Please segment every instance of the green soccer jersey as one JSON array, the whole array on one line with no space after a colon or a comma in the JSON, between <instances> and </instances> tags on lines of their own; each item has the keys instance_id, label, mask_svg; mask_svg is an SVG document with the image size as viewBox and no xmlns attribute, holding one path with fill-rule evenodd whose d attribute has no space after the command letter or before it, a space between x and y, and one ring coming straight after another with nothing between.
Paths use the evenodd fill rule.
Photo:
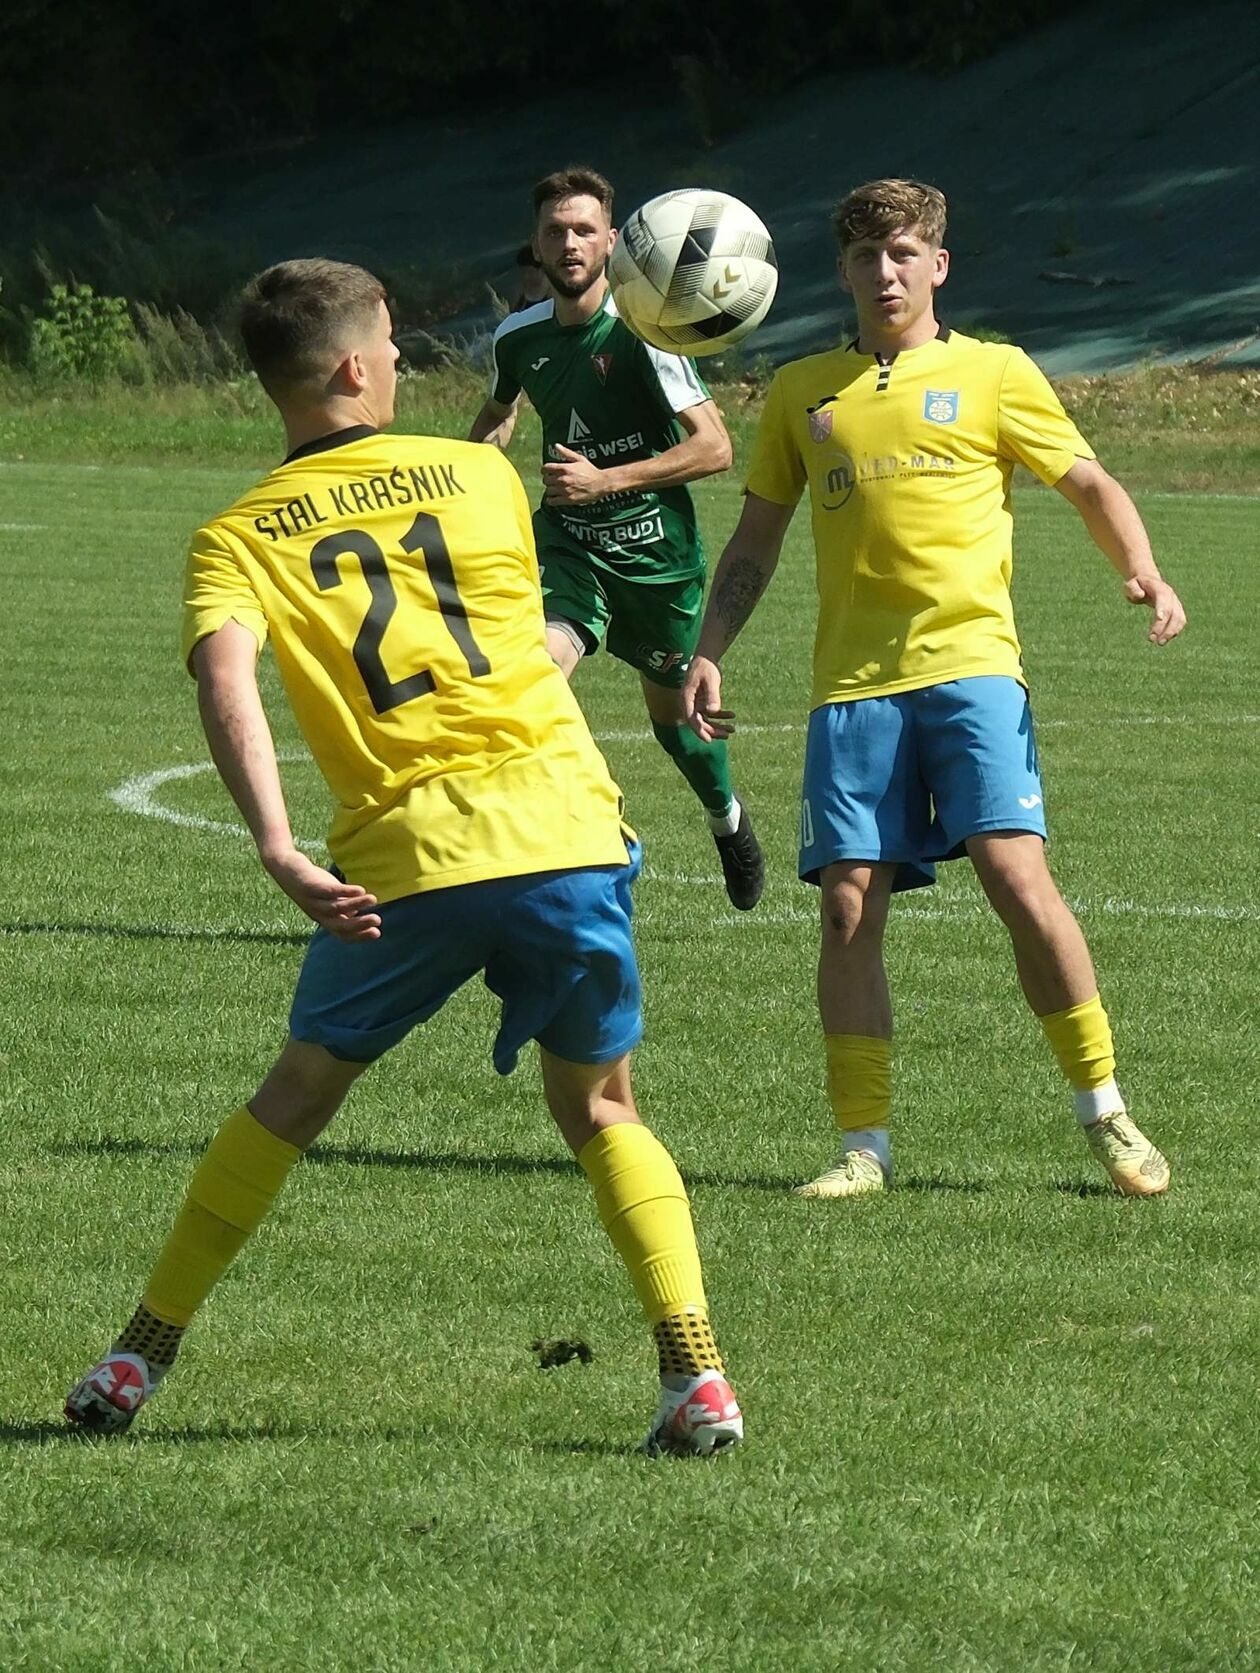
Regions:
<instances>
[{"instance_id":1,"label":"green soccer jersey","mask_svg":"<svg viewBox=\"0 0 1260 1673\"><path fill-rule=\"evenodd\" d=\"M657 455L676 444L683 435L674 415L712 398L689 359L655 350L633 334L618 316L611 295L588 322L570 327L558 324L552 299L507 316L494 334L492 400L509 406L523 389L538 413L543 427L543 459L560 443L604 468ZM684 486L613 493L586 506L540 507L534 519L539 558L545 567L548 547L572 552L576 545L594 565L636 581L661 582L703 575L704 559L693 502Z\"/></svg>"}]
</instances>

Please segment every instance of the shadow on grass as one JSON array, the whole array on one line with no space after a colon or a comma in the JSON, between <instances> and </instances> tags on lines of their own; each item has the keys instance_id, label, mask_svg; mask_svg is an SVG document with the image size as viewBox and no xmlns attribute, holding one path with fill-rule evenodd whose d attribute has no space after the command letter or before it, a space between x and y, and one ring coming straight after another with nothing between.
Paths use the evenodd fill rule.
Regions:
<instances>
[{"instance_id":1,"label":"shadow on grass","mask_svg":"<svg viewBox=\"0 0 1260 1673\"><path fill-rule=\"evenodd\" d=\"M58 1445L165 1446L322 1440L366 1440L391 1443L411 1443L428 1438L436 1444L445 1444L440 1432L421 1424L410 1430L395 1426L370 1432L316 1425L272 1424L241 1425L228 1422L167 1427L144 1424L118 1435L98 1435L61 1421L0 1424L0 1444ZM556 1456L633 1457L641 1452L638 1443L629 1441L619 1444L599 1440L575 1438L571 1440L539 1440L531 1443L531 1450Z\"/></svg>"},{"instance_id":2,"label":"shadow on grass","mask_svg":"<svg viewBox=\"0 0 1260 1673\"><path fill-rule=\"evenodd\" d=\"M154 1426L146 1422L122 1434L100 1435L62 1421L24 1423L0 1423L0 1444L11 1443L101 1445L193 1445L206 1443L365 1439L395 1443L412 1442L427 1437L442 1442L441 1433L420 1423L413 1430L396 1427L367 1431L318 1425L273 1424L235 1425L228 1422L170 1427Z\"/></svg>"},{"instance_id":3,"label":"shadow on grass","mask_svg":"<svg viewBox=\"0 0 1260 1673\"><path fill-rule=\"evenodd\" d=\"M985 1194L991 1192L993 1188L989 1183L977 1180L947 1178L941 1175L897 1177L894 1188L898 1192L934 1193L938 1192L972 1194Z\"/></svg>"},{"instance_id":4,"label":"shadow on grass","mask_svg":"<svg viewBox=\"0 0 1260 1673\"><path fill-rule=\"evenodd\" d=\"M1120 1193L1111 1185L1092 1180L1070 1180L1064 1179L1053 1182L1053 1191L1066 1196L1073 1196L1084 1199L1101 1198L1123 1200Z\"/></svg>"},{"instance_id":5,"label":"shadow on grass","mask_svg":"<svg viewBox=\"0 0 1260 1673\"><path fill-rule=\"evenodd\" d=\"M619 1443L593 1440L573 1439L567 1441L555 1440L551 1441L539 1440L528 1444L531 1451L561 1457L581 1456L607 1458L625 1458L644 1457L640 1443L635 1442Z\"/></svg>"},{"instance_id":6,"label":"shadow on grass","mask_svg":"<svg viewBox=\"0 0 1260 1673\"><path fill-rule=\"evenodd\" d=\"M507 1154L488 1156L420 1151L398 1152L355 1146L314 1145L306 1154L305 1162L319 1166L350 1166L498 1176L515 1176L543 1174L581 1176L575 1161L562 1156L530 1157ZM204 1144L104 1137L99 1139L74 1141L50 1147L53 1154L65 1157L163 1157L193 1159L203 1154ZM684 1178L690 1186L786 1193L797 1183L795 1179L684 1172ZM935 1189L966 1188L931 1182L908 1188Z\"/></svg>"},{"instance_id":7,"label":"shadow on grass","mask_svg":"<svg viewBox=\"0 0 1260 1673\"><path fill-rule=\"evenodd\" d=\"M305 946L311 937L308 933L236 929L219 930L141 925L70 923L17 922L0 924L0 934L63 936L90 936L130 940L164 940L204 943L228 942L293 946Z\"/></svg>"}]
</instances>

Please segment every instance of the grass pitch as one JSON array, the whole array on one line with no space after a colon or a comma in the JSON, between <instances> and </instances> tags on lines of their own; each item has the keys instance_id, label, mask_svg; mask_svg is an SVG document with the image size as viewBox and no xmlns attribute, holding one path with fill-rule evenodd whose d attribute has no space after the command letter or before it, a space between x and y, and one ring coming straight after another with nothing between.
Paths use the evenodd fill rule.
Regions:
<instances>
[{"instance_id":1,"label":"grass pitch","mask_svg":"<svg viewBox=\"0 0 1260 1673\"><path fill-rule=\"evenodd\" d=\"M771 865L765 902L746 919L728 910L702 818L648 731L633 676L601 654L579 672L579 690L646 842L637 913L648 1028L635 1073L644 1114L675 1151L691 1186L716 1321L748 1419L749 1445L709 1467L636 1456L656 1388L649 1342L579 1177L544 1115L533 1063L502 1083L488 1066L492 1004L471 987L363 1082L192 1330L178 1369L125 1441L67 1436L57 1416L64 1391L127 1315L201 1143L258 1080L281 1040L305 928L258 868L212 773L175 643L186 534L256 474L253 451L153 464L38 463L40 436L10 430L0 473L6 859L0 913L5 1362L0 1378L0 1640L7 1669L199 1668L1212 1669L1260 1666L1255 1564L1258 1175L1252 1120L1258 1061L1255 627L1250 605L1260 505L1239 497L1139 495L1163 562L1191 611L1185 640L1158 653L1065 503L1046 491L1018 493L1017 600L1046 775L1054 867L1095 951L1133 1111L1173 1161L1173 1192L1151 1204L1114 1198L1088 1158L1046 1049L1021 1003L1002 932L963 865L895 908L889 948L899 1029L895 1193L852 1206L799 1203L787 1190L832 1155L813 993L816 897L793 877L796 805L814 599L806 518L798 518L772 592L728 659L737 781L755 811ZM299 758L285 769L298 832L317 839L326 813L315 772ZM713 551L736 521L736 481L697 490ZM581 1340L594 1356L542 1372L531 1343ZM301 753L272 681L279 746Z\"/></svg>"}]
</instances>

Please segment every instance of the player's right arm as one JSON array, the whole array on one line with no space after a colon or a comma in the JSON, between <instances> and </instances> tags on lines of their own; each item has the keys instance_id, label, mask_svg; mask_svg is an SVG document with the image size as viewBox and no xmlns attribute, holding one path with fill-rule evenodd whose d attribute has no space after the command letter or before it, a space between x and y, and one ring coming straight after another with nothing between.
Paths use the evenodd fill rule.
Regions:
<instances>
[{"instance_id":1,"label":"player's right arm","mask_svg":"<svg viewBox=\"0 0 1260 1673\"><path fill-rule=\"evenodd\" d=\"M716 569L696 649L683 690L684 713L689 724L701 739L712 742L733 732L733 712L722 708L720 659L750 617L777 566L784 537L807 477L789 424L781 373L771 383L755 441L741 517Z\"/></svg>"},{"instance_id":2,"label":"player's right arm","mask_svg":"<svg viewBox=\"0 0 1260 1673\"><path fill-rule=\"evenodd\" d=\"M310 860L295 846L288 817L271 733L257 684L256 665L260 644L253 631L230 618L220 628L199 640L192 651L191 668L197 682L199 710L214 762L255 841L261 863L278 886L316 923L347 942L378 938L381 918L369 910L376 902L361 886L345 882Z\"/></svg>"},{"instance_id":3,"label":"player's right arm","mask_svg":"<svg viewBox=\"0 0 1260 1673\"><path fill-rule=\"evenodd\" d=\"M486 401L474 420L467 439L472 442L484 442L503 450L507 449L515 427L520 401L519 395L515 400L506 405L491 398Z\"/></svg>"},{"instance_id":4,"label":"player's right arm","mask_svg":"<svg viewBox=\"0 0 1260 1673\"><path fill-rule=\"evenodd\" d=\"M685 717L697 735L706 741L727 737L734 731L732 711L721 708L721 658L752 615L774 572L795 506L776 503L748 491L740 520L724 551L715 572L695 654L692 659L683 691Z\"/></svg>"},{"instance_id":5,"label":"player's right arm","mask_svg":"<svg viewBox=\"0 0 1260 1673\"><path fill-rule=\"evenodd\" d=\"M272 739L257 684L256 663L269 629L266 617L238 550L214 523L197 531L190 548L185 581L183 642L184 660L197 682L199 708L212 757L255 842L261 862L277 884L313 921L345 939L371 939L379 935L379 918L363 911L376 903L360 886L344 883L300 853L293 842Z\"/></svg>"},{"instance_id":6,"label":"player's right arm","mask_svg":"<svg viewBox=\"0 0 1260 1673\"><path fill-rule=\"evenodd\" d=\"M474 420L468 435L468 441L489 443L502 451L507 449L513 433L523 392L522 386L513 370L513 350L502 342L505 334L502 326L495 333L491 346L491 388L489 396Z\"/></svg>"}]
</instances>

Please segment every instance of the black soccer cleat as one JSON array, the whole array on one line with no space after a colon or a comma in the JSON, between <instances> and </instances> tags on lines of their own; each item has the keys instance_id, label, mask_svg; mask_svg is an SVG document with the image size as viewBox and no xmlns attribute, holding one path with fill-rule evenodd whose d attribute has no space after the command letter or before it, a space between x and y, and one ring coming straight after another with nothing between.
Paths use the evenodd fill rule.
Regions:
<instances>
[{"instance_id":1,"label":"black soccer cleat","mask_svg":"<svg viewBox=\"0 0 1260 1673\"><path fill-rule=\"evenodd\" d=\"M764 858L746 807L741 804L738 826L734 833L714 837L721 863L727 895L731 903L737 910L746 911L754 907L763 894L765 879Z\"/></svg>"}]
</instances>

